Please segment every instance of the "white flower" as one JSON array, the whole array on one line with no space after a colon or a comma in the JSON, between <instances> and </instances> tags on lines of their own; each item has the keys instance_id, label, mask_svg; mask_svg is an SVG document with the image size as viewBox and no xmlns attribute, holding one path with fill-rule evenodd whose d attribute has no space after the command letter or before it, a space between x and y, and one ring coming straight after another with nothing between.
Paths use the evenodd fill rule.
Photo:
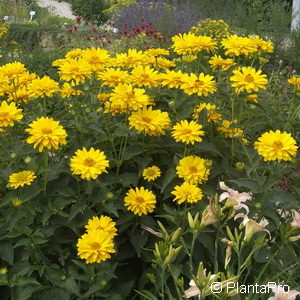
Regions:
<instances>
[{"instance_id":1,"label":"white flower","mask_svg":"<svg viewBox=\"0 0 300 300\"><path fill-rule=\"evenodd\" d=\"M292 228L295 229L300 229L300 212L298 212L294 210L292 210L292 214L293 220L291 223Z\"/></svg>"},{"instance_id":2,"label":"white flower","mask_svg":"<svg viewBox=\"0 0 300 300\"><path fill-rule=\"evenodd\" d=\"M4 21L8 21L9 20L9 16L4 16L3 19Z\"/></svg>"},{"instance_id":3,"label":"white flower","mask_svg":"<svg viewBox=\"0 0 300 300\"><path fill-rule=\"evenodd\" d=\"M194 281L195 280L191 280L189 284L190 286L190 288L185 291L185 297L188 298L196 296L201 294L200 290L196 285Z\"/></svg>"},{"instance_id":4,"label":"white flower","mask_svg":"<svg viewBox=\"0 0 300 300\"><path fill-rule=\"evenodd\" d=\"M35 11L31 11L29 12L30 16L33 16L37 13Z\"/></svg>"},{"instance_id":5,"label":"white flower","mask_svg":"<svg viewBox=\"0 0 300 300\"><path fill-rule=\"evenodd\" d=\"M220 195L219 201L221 202L226 199L227 199L225 207L232 207L236 210L243 208L249 213L249 209L247 205L246 205L242 203L252 199L252 193L250 192L248 193L244 192L240 193L226 186L224 182L220 182L219 185L222 190L227 191Z\"/></svg>"},{"instance_id":6,"label":"white flower","mask_svg":"<svg viewBox=\"0 0 300 300\"><path fill-rule=\"evenodd\" d=\"M274 296L267 299L270 300L295 300L298 295L300 295L300 292L296 290L293 290L287 291L280 285L273 288L272 289Z\"/></svg>"},{"instance_id":7,"label":"white flower","mask_svg":"<svg viewBox=\"0 0 300 300\"><path fill-rule=\"evenodd\" d=\"M260 222L258 223L253 220L248 218L248 216L242 213L240 213L236 215L234 219L236 220L238 218L243 218L243 220L241 224L241 227L245 227L245 241L249 241L253 235L254 234L257 232L259 232L264 231L268 233L271 238L270 232L266 229L265 228L269 223L268 219L262 218Z\"/></svg>"}]
</instances>

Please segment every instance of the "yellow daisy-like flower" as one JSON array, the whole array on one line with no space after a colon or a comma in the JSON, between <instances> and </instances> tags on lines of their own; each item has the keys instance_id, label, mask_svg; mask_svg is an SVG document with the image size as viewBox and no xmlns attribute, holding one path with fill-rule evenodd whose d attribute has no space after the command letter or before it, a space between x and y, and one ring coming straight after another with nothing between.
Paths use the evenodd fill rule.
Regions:
<instances>
[{"instance_id":1,"label":"yellow daisy-like flower","mask_svg":"<svg viewBox=\"0 0 300 300\"><path fill-rule=\"evenodd\" d=\"M131 211L135 214L140 216L144 214L145 215L154 211L156 204L156 198L154 194L150 190L146 189L143 187L140 188L136 187L134 191L134 189L130 189L127 193L125 198L124 199L124 204L127 208L127 209Z\"/></svg>"},{"instance_id":2,"label":"yellow daisy-like flower","mask_svg":"<svg viewBox=\"0 0 300 300\"><path fill-rule=\"evenodd\" d=\"M249 56L253 54L258 51L258 50L255 44L251 39L244 37L240 37L236 35L232 35L222 40L221 43L225 49L225 54L232 57L233 56L237 56L242 55Z\"/></svg>"},{"instance_id":3,"label":"yellow daisy-like flower","mask_svg":"<svg viewBox=\"0 0 300 300\"><path fill-rule=\"evenodd\" d=\"M85 147L81 150L77 150L74 155L71 159L70 167L73 175L80 175L82 179L91 180L96 178L103 173L107 173L107 169L109 165L109 161L106 159L106 155L101 151L97 149L95 150L93 147L88 150L87 151Z\"/></svg>"},{"instance_id":4,"label":"yellow daisy-like flower","mask_svg":"<svg viewBox=\"0 0 300 300\"><path fill-rule=\"evenodd\" d=\"M276 161L274 160L282 161L280 160L288 161L292 160L296 156L298 147L296 142L294 138L292 137L290 133L285 132L281 132L279 129L275 132L271 130L262 134L254 144L254 147L260 155L264 157L264 161Z\"/></svg>"},{"instance_id":5,"label":"yellow daisy-like flower","mask_svg":"<svg viewBox=\"0 0 300 300\"><path fill-rule=\"evenodd\" d=\"M173 127L172 135L174 138L176 142L182 142L187 144L192 143L190 144L194 144L194 142L201 142L202 140L201 136L203 136L205 132L201 130L203 126L193 121L188 122L187 120L183 120L178 123L174 126Z\"/></svg>"},{"instance_id":6,"label":"yellow daisy-like flower","mask_svg":"<svg viewBox=\"0 0 300 300\"><path fill-rule=\"evenodd\" d=\"M30 95L28 91L24 86L23 88L19 88L13 92L11 93L9 93L9 95L7 99L8 102L14 101L18 103L27 103L30 97Z\"/></svg>"},{"instance_id":7,"label":"yellow daisy-like flower","mask_svg":"<svg viewBox=\"0 0 300 300\"><path fill-rule=\"evenodd\" d=\"M121 84L114 88L109 100L110 101L105 104L106 112L119 113L124 113L131 109L136 110L145 106L149 104L149 96L145 94L145 89L135 88L130 84Z\"/></svg>"},{"instance_id":8,"label":"yellow daisy-like flower","mask_svg":"<svg viewBox=\"0 0 300 300\"><path fill-rule=\"evenodd\" d=\"M222 115L215 110L217 109L216 105L209 103L200 103L194 110L193 115L192 115L194 119L198 120L200 116L201 110L202 112L205 108L207 112L207 117L209 122L217 122L221 120L222 119Z\"/></svg>"},{"instance_id":9,"label":"yellow daisy-like flower","mask_svg":"<svg viewBox=\"0 0 300 300\"><path fill-rule=\"evenodd\" d=\"M223 58L219 55L215 55L210 58L209 63L211 66L212 70L217 70L215 69L220 68L224 70L228 70L228 69L236 64L233 59L225 59Z\"/></svg>"},{"instance_id":10,"label":"yellow daisy-like flower","mask_svg":"<svg viewBox=\"0 0 300 300\"><path fill-rule=\"evenodd\" d=\"M180 185L175 186L174 190L170 193L176 197L172 200L175 201L177 201L178 204L182 204L183 202L194 203L200 201L202 198L203 197L202 190L195 185L191 184L187 182L184 182L183 184L179 186Z\"/></svg>"},{"instance_id":11,"label":"yellow daisy-like flower","mask_svg":"<svg viewBox=\"0 0 300 300\"><path fill-rule=\"evenodd\" d=\"M195 55L183 55L181 58L182 61L186 63L190 63L196 60L197 58L197 56Z\"/></svg>"},{"instance_id":12,"label":"yellow daisy-like flower","mask_svg":"<svg viewBox=\"0 0 300 300\"><path fill-rule=\"evenodd\" d=\"M143 53L147 56L155 56L153 57L162 56L168 56L170 54L169 50L160 48L150 48L152 49L148 49Z\"/></svg>"},{"instance_id":13,"label":"yellow daisy-like flower","mask_svg":"<svg viewBox=\"0 0 300 300\"><path fill-rule=\"evenodd\" d=\"M91 67L90 66L87 62L87 61L83 59L78 59L80 60L72 59L74 60L69 60L60 66L59 65L59 70L58 72L61 80L71 81L71 85L76 85L82 83L84 83L86 79L87 78L91 77L92 73Z\"/></svg>"},{"instance_id":14,"label":"yellow daisy-like flower","mask_svg":"<svg viewBox=\"0 0 300 300\"><path fill-rule=\"evenodd\" d=\"M161 176L161 172L159 168L156 166L150 166L152 167L148 167L144 169L142 175L145 180L149 181L153 181L159 177Z\"/></svg>"},{"instance_id":15,"label":"yellow daisy-like flower","mask_svg":"<svg viewBox=\"0 0 300 300\"><path fill-rule=\"evenodd\" d=\"M59 121L56 121L51 118L47 117L42 117L34 121L28 125L30 127L25 130L31 135L27 139L27 143L34 144L34 148L38 148L38 152L42 152L45 147L49 150L53 148L57 150L60 144L66 144L66 140L67 134L63 127L60 125Z\"/></svg>"},{"instance_id":16,"label":"yellow daisy-like flower","mask_svg":"<svg viewBox=\"0 0 300 300\"><path fill-rule=\"evenodd\" d=\"M19 198L16 198L12 199L12 205L15 207L20 207L23 203L21 199Z\"/></svg>"},{"instance_id":17,"label":"yellow daisy-like flower","mask_svg":"<svg viewBox=\"0 0 300 300\"><path fill-rule=\"evenodd\" d=\"M68 59L77 59L82 58L83 52L82 54L83 50L78 48L76 49L71 50L64 56Z\"/></svg>"},{"instance_id":18,"label":"yellow daisy-like flower","mask_svg":"<svg viewBox=\"0 0 300 300\"><path fill-rule=\"evenodd\" d=\"M159 84L160 76L157 71L156 71L148 66L142 67L144 66L137 66L132 70L130 78L133 83L139 86L156 86Z\"/></svg>"},{"instance_id":19,"label":"yellow daisy-like flower","mask_svg":"<svg viewBox=\"0 0 300 300\"><path fill-rule=\"evenodd\" d=\"M172 47L176 53L184 55L189 55L196 54L201 51L212 51L216 48L216 44L217 44L211 37L205 36L196 36L195 34L188 32L190 33L179 34L173 37L172 38L173 43Z\"/></svg>"},{"instance_id":20,"label":"yellow daisy-like flower","mask_svg":"<svg viewBox=\"0 0 300 300\"><path fill-rule=\"evenodd\" d=\"M235 127L231 127L232 125L237 123L237 120L233 120L232 122L227 120L223 120L220 127L217 128L218 131L222 132L225 136L227 138L243 137L244 131L240 128Z\"/></svg>"},{"instance_id":21,"label":"yellow daisy-like flower","mask_svg":"<svg viewBox=\"0 0 300 300\"><path fill-rule=\"evenodd\" d=\"M87 231L88 232L92 230L101 230L109 233L111 237L112 236L116 236L117 234L116 224L110 217L106 216L102 216L98 217L94 216L93 218L88 220L88 224L85 227Z\"/></svg>"},{"instance_id":22,"label":"yellow daisy-like flower","mask_svg":"<svg viewBox=\"0 0 300 300\"><path fill-rule=\"evenodd\" d=\"M22 75L27 71L24 64L23 64L19 62L13 62L4 65L0 67L0 73L5 77L6 77L11 80L14 79L15 79Z\"/></svg>"},{"instance_id":23,"label":"yellow daisy-like flower","mask_svg":"<svg viewBox=\"0 0 300 300\"><path fill-rule=\"evenodd\" d=\"M161 69L166 70L172 67L175 67L176 65L173 59L172 61L165 58L157 57L153 62L151 65L156 68L160 68Z\"/></svg>"},{"instance_id":24,"label":"yellow daisy-like flower","mask_svg":"<svg viewBox=\"0 0 300 300\"><path fill-rule=\"evenodd\" d=\"M206 167L209 166L210 162L209 161L197 156L188 156L183 158L179 161L179 165L176 168L177 174L179 177L192 184L200 184L208 180L208 176L210 173L210 169Z\"/></svg>"},{"instance_id":25,"label":"yellow daisy-like flower","mask_svg":"<svg viewBox=\"0 0 300 300\"><path fill-rule=\"evenodd\" d=\"M14 173L9 176L9 183L10 187L15 188L15 189L21 186L22 187L25 185L30 185L35 178L37 177L35 174L35 172L26 170L27 171L23 171L16 173Z\"/></svg>"},{"instance_id":26,"label":"yellow daisy-like flower","mask_svg":"<svg viewBox=\"0 0 300 300\"><path fill-rule=\"evenodd\" d=\"M216 82L214 81L214 77L209 75L205 75L204 73L200 73L198 77L194 74L192 73L188 76L184 76L183 79L184 83L181 86L181 90L182 88L184 92L189 95L196 94L200 96L208 96L209 93L214 93L216 90Z\"/></svg>"},{"instance_id":27,"label":"yellow daisy-like flower","mask_svg":"<svg viewBox=\"0 0 300 300\"><path fill-rule=\"evenodd\" d=\"M75 96L83 94L83 92L79 90L74 89L70 84L66 83L64 83L62 89L61 88L60 93L63 99L64 98L68 98L72 96Z\"/></svg>"},{"instance_id":28,"label":"yellow daisy-like flower","mask_svg":"<svg viewBox=\"0 0 300 300\"><path fill-rule=\"evenodd\" d=\"M256 94L251 94L246 97L246 101L252 103L258 103L258 95Z\"/></svg>"},{"instance_id":29,"label":"yellow daisy-like flower","mask_svg":"<svg viewBox=\"0 0 300 300\"><path fill-rule=\"evenodd\" d=\"M110 93L101 93L97 95L97 98L101 104L102 103L105 102L111 95Z\"/></svg>"},{"instance_id":30,"label":"yellow daisy-like flower","mask_svg":"<svg viewBox=\"0 0 300 300\"><path fill-rule=\"evenodd\" d=\"M142 51L138 51L135 49L129 49L127 53L125 53L117 54L115 60L117 65L124 68L132 68L140 65L144 63L145 57L144 53Z\"/></svg>"},{"instance_id":31,"label":"yellow daisy-like flower","mask_svg":"<svg viewBox=\"0 0 300 300\"><path fill-rule=\"evenodd\" d=\"M99 73L97 79L103 81L103 85L116 86L120 84L124 84L128 82L129 76L128 72L126 71L124 71L119 68L116 69L112 68L106 68L105 70Z\"/></svg>"},{"instance_id":32,"label":"yellow daisy-like flower","mask_svg":"<svg viewBox=\"0 0 300 300\"><path fill-rule=\"evenodd\" d=\"M82 55L83 59L87 61L92 71L97 72L101 72L110 62L111 58L108 51L105 49L91 47L93 48L89 48L82 51Z\"/></svg>"},{"instance_id":33,"label":"yellow daisy-like flower","mask_svg":"<svg viewBox=\"0 0 300 300\"><path fill-rule=\"evenodd\" d=\"M101 230L92 230L87 233L81 236L78 241L77 245L78 251L78 255L81 259L85 259L87 264L96 262L99 263L108 259L111 258L111 254L116 252L114 248L113 237L108 232Z\"/></svg>"},{"instance_id":34,"label":"yellow daisy-like flower","mask_svg":"<svg viewBox=\"0 0 300 300\"><path fill-rule=\"evenodd\" d=\"M153 136L157 136L165 134L165 130L170 128L171 121L167 112L162 112L159 110L152 110L152 106L148 108L144 108L132 113L129 118L129 122L130 128L134 127L138 132L144 132L149 135Z\"/></svg>"},{"instance_id":35,"label":"yellow daisy-like flower","mask_svg":"<svg viewBox=\"0 0 300 300\"><path fill-rule=\"evenodd\" d=\"M292 75L292 77L288 79L288 82L293 85L298 89L300 89L300 77L294 75L293 77Z\"/></svg>"},{"instance_id":36,"label":"yellow daisy-like flower","mask_svg":"<svg viewBox=\"0 0 300 300\"><path fill-rule=\"evenodd\" d=\"M57 82L53 80L48 76L43 76L45 77L35 79L31 81L32 82L28 84L28 90L31 97L36 98L51 97L55 93L59 91L59 86Z\"/></svg>"},{"instance_id":37,"label":"yellow daisy-like flower","mask_svg":"<svg viewBox=\"0 0 300 300\"><path fill-rule=\"evenodd\" d=\"M259 54L264 53L272 53L274 49L273 45L271 41L266 41L260 38L260 37L256 35L254 36L250 36L248 37L252 42L257 49L257 51Z\"/></svg>"},{"instance_id":38,"label":"yellow daisy-like flower","mask_svg":"<svg viewBox=\"0 0 300 300\"><path fill-rule=\"evenodd\" d=\"M167 86L169 88L179 88L184 82L184 76L187 76L187 74L184 74L180 71L166 70L166 73L161 74L161 85Z\"/></svg>"},{"instance_id":39,"label":"yellow daisy-like flower","mask_svg":"<svg viewBox=\"0 0 300 300\"><path fill-rule=\"evenodd\" d=\"M243 67L240 69L234 70L233 73L234 75L229 78L232 82L232 86L238 94L242 91L246 91L248 93L256 92L260 89L266 89L266 84L267 86L268 81L265 74L261 74L262 72L261 70L257 71L254 68L250 67Z\"/></svg>"},{"instance_id":40,"label":"yellow daisy-like flower","mask_svg":"<svg viewBox=\"0 0 300 300\"><path fill-rule=\"evenodd\" d=\"M15 121L18 121L22 119L23 118L22 109L19 109L17 108L15 103L10 103L9 105L6 101L2 101L0 107L0 128L3 127L13 126Z\"/></svg>"}]
</instances>

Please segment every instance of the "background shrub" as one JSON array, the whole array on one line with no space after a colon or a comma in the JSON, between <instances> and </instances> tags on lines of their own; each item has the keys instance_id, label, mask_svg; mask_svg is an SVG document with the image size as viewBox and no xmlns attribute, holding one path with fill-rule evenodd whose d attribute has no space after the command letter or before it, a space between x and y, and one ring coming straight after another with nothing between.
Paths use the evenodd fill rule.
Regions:
<instances>
[{"instance_id":1,"label":"background shrub","mask_svg":"<svg viewBox=\"0 0 300 300\"><path fill-rule=\"evenodd\" d=\"M103 0L88 0L90 1L82 0L71 0L68 2L70 2L72 9L73 13L77 16L80 16L88 20L92 20L97 21L100 23L105 22L108 18L103 14L103 10L106 8L105 4Z\"/></svg>"}]
</instances>

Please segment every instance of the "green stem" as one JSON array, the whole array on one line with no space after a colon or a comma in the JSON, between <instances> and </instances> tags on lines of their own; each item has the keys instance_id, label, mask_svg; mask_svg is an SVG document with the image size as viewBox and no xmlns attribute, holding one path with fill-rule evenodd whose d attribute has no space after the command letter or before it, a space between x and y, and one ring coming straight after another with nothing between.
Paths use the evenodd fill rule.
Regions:
<instances>
[{"instance_id":1,"label":"green stem","mask_svg":"<svg viewBox=\"0 0 300 300\"><path fill-rule=\"evenodd\" d=\"M44 182L43 186L44 196L46 195L47 184L48 178L48 151L49 150L45 149L44 154Z\"/></svg>"},{"instance_id":2,"label":"green stem","mask_svg":"<svg viewBox=\"0 0 300 300\"><path fill-rule=\"evenodd\" d=\"M198 234L194 232L193 231L193 236L191 246L190 254L189 258L190 270L191 276L193 276L193 252L196 240L198 236Z\"/></svg>"}]
</instances>

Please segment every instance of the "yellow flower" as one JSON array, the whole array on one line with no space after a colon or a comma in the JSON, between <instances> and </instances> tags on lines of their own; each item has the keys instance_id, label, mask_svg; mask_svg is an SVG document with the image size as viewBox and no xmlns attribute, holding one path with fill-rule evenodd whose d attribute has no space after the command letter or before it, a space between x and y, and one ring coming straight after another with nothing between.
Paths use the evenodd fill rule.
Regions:
<instances>
[{"instance_id":1,"label":"yellow flower","mask_svg":"<svg viewBox=\"0 0 300 300\"><path fill-rule=\"evenodd\" d=\"M119 113L124 113L131 109L136 110L145 106L149 104L149 96L145 94L145 89L135 88L130 84L121 84L116 86L111 94L109 101L105 103L106 112Z\"/></svg>"},{"instance_id":2,"label":"yellow flower","mask_svg":"<svg viewBox=\"0 0 300 300\"><path fill-rule=\"evenodd\" d=\"M202 111L205 109L207 112L207 117L209 122L217 122L221 120L222 119L222 115L215 110L217 109L216 105L209 103L200 103L194 110L193 114L193 118L197 120L198 119L199 119L201 111Z\"/></svg>"},{"instance_id":3,"label":"yellow flower","mask_svg":"<svg viewBox=\"0 0 300 300\"><path fill-rule=\"evenodd\" d=\"M161 74L161 84L168 87L169 88L179 88L184 82L184 76L186 76L186 74L184 74L179 70L180 71L167 70L165 74Z\"/></svg>"},{"instance_id":4,"label":"yellow flower","mask_svg":"<svg viewBox=\"0 0 300 300\"><path fill-rule=\"evenodd\" d=\"M116 69L112 68L106 68L105 70L99 73L97 79L103 81L103 85L116 86L120 84L124 84L128 82L129 76L128 72L126 71L124 71L119 68Z\"/></svg>"},{"instance_id":5,"label":"yellow flower","mask_svg":"<svg viewBox=\"0 0 300 300\"><path fill-rule=\"evenodd\" d=\"M142 66L137 66L132 70L130 80L135 84L139 86L157 86L159 83L160 77L157 71L156 71L148 66L144 67Z\"/></svg>"},{"instance_id":6,"label":"yellow flower","mask_svg":"<svg viewBox=\"0 0 300 300\"><path fill-rule=\"evenodd\" d=\"M242 55L249 56L253 54L258 50L256 46L251 39L244 37L240 37L236 35L232 35L222 40L221 43L225 49L225 54L232 57L233 56L237 56Z\"/></svg>"},{"instance_id":7,"label":"yellow flower","mask_svg":"<svg viewBox=\"0 0 300 300\"><path fill-rule=\"evenodd\" d=\"M127 53L123 53L119 54L116 55L116 65L126 68L132 68L137 66L143 63L145 59L145 54L140 51L135 50L137 49L129 49Z\"/></svg>"},{"instance_id":8,"label":"yellow flower","mask_svg":"<svg viewBox=\"0 0 300 300\"><path fill-rule=\"evenodd\" d=\"M109 233L110 236L116 236L117 234L116 224L110 217L101 215L103 216L98 217L94 216L93 218L88 220L88 224L85 227L87 231L88 232L92 230L101 230L106 232Z\"/></svg>"},{"instance_id":9,"label":"yellow flower","mask_svg":"<svg viewBox=\"0 0 300 300\"><path fill-rule=\"evenodd\" d=\"M154 56L154 57L162 55L166 56L169 55L169 50L160 48L150 48L152 49L148 49L143 53L147 56Z\"/></svg>"},{"instance_id":10,"label":"yellow flower","mask_svg":"<svg viewBox=\"0 0 300 300\"><path fill-rule=\"evenodd\" d=\"M187 144L192 143L190 144L194 144L194 142L202 142L202 138L200 137L204 135L204 131L200 130L203 126L193 121L188 122L187 120L184 120L180 122L173 126L172 136L173 136L176 142L182 142Z\"/></svg>"},{"instance_id":11,"label":"yellow flower","mask_svg":"<svg viewBox=\"0 0 300 300\"><path fill-rule=\"evenodd\" d=\"M276 160L281 161L281 160L288 161L292 160L296 156L297 152L297 144L295 140L290 133L285 132L281 132L279 129L275 132L271 130L262 134L254 144L254 148L259 152L257 153L264 157L264 161L272 161Z\"/></svg>"},{"instance_id":12,"label":"yellow flower","mask_svg":"<svg viewBox=\"0 0 300 300\"><path fill-rule=\"evenodd\" d=\"M184 55L189 55L196 54L201 51L213 51L216 47L216 43L211 37L205 36L196 36L195 34L188 32L190 33L179 34L173 37L172 38L173 43L172 47L176 53Z\"/></svg>"},{"instance_id":13,"label":"yellow flower","mask_svg":"<svg viewBox=\"0 0 300 300\"><path fill-rule=\"evenodd\" d=\"M70 167L73 175L80 175L82 179L91 180L96 178L103 173L107 173L107 169L109 165L109 161L106 159L106 155L101 151L97 149L95 150L93 147L88 150L87 151L85 147L81 150L77 150L74 155L71 159Z\"/></svg>"},{"instance_id":14,"label":"yellow flower","mask_svg":"<svg viewBox=\"0 0 300 300\"><path fill-rule=\"evenodd\" d=\"M7 100L8 102L13 101L17 102L18 103L27 103L30 97L30 95L27 89L25 88L19 88L14 91L15 92L9 93L9 96Z\"/></svg>"},{"instance_id":15,"label":"yellow flower","mask_svg":"<svg viewBox=\"0 0 300 300\"><path fill-rule=\"evenodd\" d=\"M83 50L78 48L76 49L71 50L64 56L68 59L77 59L82 58L83 53L82 55Z\"/></svg>"},{"instance_id":16,"label":"yellow flower","mask_svg":"<svg viewBox=\"0 0 300 300\"><path fill-rule=\"evenodd\" d=\"M246 101L252 103L258 103L258 95L256 94L251 94L246 97Z\"/></svg>"},{"instance_id":17,"label":"yellow flower","mask_svg":"<svg viewBox=\"0 0 300 300\"><path fill-rule=\"evenodd\" d=\"M250 67L243 67L240 69L234 70L233 73L234 75L230 77L230 79L233 83L232 82L232 87L234 87L236 92L239 93L242 91L246 91L248 93L256 92L260 89L266 89L266 84L267 86L268 80L266 79L266 75L262 74L262 70L256 71L254 68Z\"/></svg>"},{"instance_id":18,"label":"yellow flower","mask_svg":"<svg viewBox=\"0 0 300 300\"><path fill-rule=\"evenodd\" d=\"M38 147L38 152L42 152L45 147L49 150L53 148L57 150L60 144L66 144L66 140L67 134L63 127L59 123L59 121L56 121L51 118L47 117L41 117L29 124L29 128L25 130L31 135L27 139L27 143L34 144L34 148Z\"/></svg>"},{"instance_id":19,"label":"yellow flower","mask_svg":"<svg viewBox=\"0 0 300 300\"><path fill-rule=\"evenodd\" d=\"M148 167L143 170L143 174L142 175L145 180L149 181L153 181L159 177L161 176L161 172L159 168L156 166L150 166L152 167Z\"/></svg>"},{"instance_id":20,"label":"yellow flower","mask_svg":"<svg viewBox=\"0 0 300 300\"><path fill-rule=\"evenodd\" d=\"M298 77L294 75L293 77L292 75L292 77L288 79L288 82L293 85L298 89L300 89L300 77Z\"/></svg>"},{"instance_id":21,"label":"yellow flower","mask_svg":"<svg viewBox=\"0 0 300 300\"><path fill-rule=\"evenodd\" d=\"M71 85L76 85L82 83L84 83L86 79L87 78L91 77L92 73L91 67L90 66L87 62L87 61L83 59L78 59L80 60L72 59L74 60L69 60L60 66L59 65L59 70L58 72L61 80L71 81Z\"/></svg>"},{"instance_id":22,"label":"yellow flower","mask_svg":"<svg viewBox=\"0 0 300 300\"><path fill-rule=\"evenodd\" d=\"M172 59L172 61L164 58L158 57L152 62L154 63L150 64L154 67L159 68L166 70L172 67L175 67L176 65Z\"/></svg>"},{"instance_id":23,"label":"yellow flower","mask_svg":"<svg viewBox=\"0 0 300 300\"><path fill-rule=\"evenodd\" d=\"M190 63L196 60L197 58L197 56L195 55L183 55L181 58L183 62L188 63Z\"/></svg>"},{"instance_id":24,"label":"yellow flower","mask_svg":"<svg viewBox=\"0 0 300 300\"><path fill-rule=\"evenodd\" d=\"M249 36L249 40L252 41L252 42L256 48L258 53L260 54L265 52L268 53L272 53L274 48L272 42L270 41L266 41L260 38L259 36L255 35L253 36Z\"/></svg>"},{"instance_id":25,"label":"yellow flower","mask_svg":"<svg viewBox=\"0 0 300 300\"><path fill-rule=\"evenodd\" d=\"M190 95L195 94L195 93L200 96L208 96L209 93L214 93L216 90L216 82L212 79L214 79L214 77L209 75L205 75L204 73L200 73L198 77L194 74L192 72L189 76L187 75L182 78L184 82L181 86L181 90L182 88L186 94Z\"/></svg>"},{"instance_id":26,"label":"yellow flower","mask_svg":"<svg viewBox=\"0 0 300 300\"><path fill-rule=\"evenodd\" d=\"M187 182L184 182L183 184L179 186L180 185L175 186L174 190L170 193L176 197L172 200L175 201L177 201L178 204L182 204L183 202L194 203L200 201L202 198L203 197L202 190L195 185L191 184Z\"/></svg>"},{"instance_id":27,"label":"yellow flower","mask_svg":"<svg viewBox=\"0 0 300 300\"><path fill-rule=\"evenodd\" d=\"M208 162L208 161L197 156L188 156L183 158L179 161L179 165L176 168L177 174L179 177L192 184L200 184L208 180L208 176L211 170L207 168Z\"/></svg>"},{"instance_id":28,"label":"yellow flower","mask_svg":"<svg viewBox=\"0 0 300 300\"><path fill-rule=\"evenodd\" d=\"M209 63L211 66L212 70L216 70L218 68L222 68L223 70L227 70L231 67L235 65L237 65L236 64L233 59L225 59L223 58L219 55L214 55L214 56L210 58Z\"/></svg>"},{"instance_id":29,"label":"yellow flower","mask_svg":"<svg viewBox=\"0 0 300 300\"><path fill-rule=\"evenodd\" d=\"M15 103L10 103L9 105L6 101L2 101L0 107L0 128L3 127L13 126L14 125L14 121L18 121L22 119L23 118L22 109L19 109L17 108Z\"/></svg>"},{"instance_id":30,"label":"yellow flower","mask_svg":"<svg viewBox=\"0 0 300 300\"><path fill-rule=\"evenodd\" d=\"M13 62L4 65L0 67L0 72L3 76L8 78L10 80L16 79L18 77L22 75L26 72L26 68L25 68L24 64L23 64L19 62Z\"/></svg>"},{"instance_id":31,"label":"yellow flower","mask_svg":"<svg viewBox=\"0 0 300 300\"><path fill-rule=\"evenodd\" d=\"M66 83L65 84L64 82L63 87L60 91L62 99L63 98L69 98L70 96L74 96L83 94L83 92L79 90L74 89L70 84Z\"/></svg>"},{"instance_id":32,"label":"yellow flower","mask_svg":"<svg viewBox=\"0 0 300 300\"><path fill-rule=\"evenodd\" d=\"M152 110L152 106L148 108L144 108L132 113L129 118L129 122L130 128L134 127L138 132L144 132L149 135L154 136L163 135L166 129L169 129L171 121L167 112L162 112L159 110Z\"/></svg>"},{"instance_id":33,"label":"yellow flower","mask_svg":"<svg viewBox=\"0 0 300 300\"><path fill-rule=\"evenodd\" d=\"M5 268L0 268L0 275L4 275L7 274L8 271L7 268L3 267Z\"/></svg>"},{"instance_id":34,"label":"yellow flower","mask_svg":"<svg viewBox=\"0 0 300 300\"><path fill-rule=\"evenodd\" d=\"M25 185L30 185L32 182L36 177L35 172L31 171L22 171L20 172L11 174L9 177L9 183L10 187L15 188L15 189L21 186L22 187Z\"/></svg>"},{"instance_id":35,"label":"yellow flower","mask_svg":"<svg viewBox=\"0 0 300 300\"><path fill-rule=\"evenodd\" d=\"M99 72L103 70L109 63L111 59L110 55L106 49L96 48L92 47L84 50L82 50L82 55L83 59L87 61L92 71L97 72Z\"/></svg>"},{"instance_id":36,"label":"yellow flower","mask_svg":"<svg viewBox=\"0 0 300 300\"><path fill-rule=\"evenodd\" d=\"M217 128L218 131L222 132L225 136L227 138L229 138L242 137L244 133L242 129L240 128L235 127L231 127L232 125L237 123L237 120L233 120L232 122L227 120L223 120L221 125L223 126Z\"/></svg>"},{"instance_id":37,"label":"yellow flower","mask_svg":"<svg viewBox=\"0 0 300 300\"><path fill-rule=\"evenodd\" d=\"M55 93L59 91L59 87L58 83L47 76L43 76L45 77L35 79L31 81L32 82L28 84L28 90L29 92L31 97L36 98L50 97Z\"/></svg>"},{"instance_id":38,"label":"yellow flower","mask_svg":"<svg viewBox=\"0 0 300 300\"><path fill-rule=\"evenodd\" d=\"M97 98L101 104L102 103L105 102L111 95L112 94L106 93L101 93L97 95Z\"/></svg>"},{"instance_id":39,"label":"yellow flower","mask_svg":"<svg viewBox=\"0 0 300 300\"><path fill-rule=\"evenodd\" d=\"M128 207L128 210L132 211L135 214L140 216L144 214L145 215L154 211L156 204L156 198L154 194L149 190L142 187L140 188L136 187L134 191L134 189L130 189L127 193L125 198L124 199L124 205Z\"/></svg>"},{"instance_id":40,"label":"yellow flower","mask_svg":"<svg viewBox=\"0 0 300 300\"><path fill-rule=\"evenodd\" d=\"M77 245L78 251L78 255L81 259L85 259L87 264L96 262L99 263L108 259L111 258L111 254L116 252L114 248L113 238L108 232L101 230L92 230L87 233L81 236L78 241Z\"/></svg>"},{"instance_id":41,"label":"yellow flower","mask_svg":"<svg viewBox=\"0 0 300 300\"><path fill-rule=\"evenodd\" d=\"M20 198L16 198L12 199L12 204L14 207L18 207L22 205L23 204Z\"/></svg>"}]
</instances>

